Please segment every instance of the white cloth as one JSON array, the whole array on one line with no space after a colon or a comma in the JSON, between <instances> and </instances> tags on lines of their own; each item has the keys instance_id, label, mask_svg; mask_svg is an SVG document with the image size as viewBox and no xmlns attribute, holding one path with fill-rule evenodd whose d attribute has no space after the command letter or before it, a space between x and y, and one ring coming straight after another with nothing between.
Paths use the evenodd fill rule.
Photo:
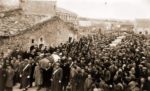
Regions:
<instances>
[{"instance_id":1,"label":"white cloth","mask_svg":"<svg viewBox=\"0 0 150 91\"><path fill-rule=\"evenodd\" d=\"M56 54L52 54L53 59L54 57L54 62L58 62L60 60L60 56L59 56Z\"/></svg>"}]
</instances>

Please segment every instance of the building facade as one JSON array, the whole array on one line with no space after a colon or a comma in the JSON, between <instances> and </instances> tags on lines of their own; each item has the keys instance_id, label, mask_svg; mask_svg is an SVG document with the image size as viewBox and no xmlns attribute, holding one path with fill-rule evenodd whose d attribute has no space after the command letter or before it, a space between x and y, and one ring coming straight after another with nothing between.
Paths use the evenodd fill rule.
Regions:
<instances>
[{"instance_id":1,"label":"building facade","mask_svg":"<svg viewBox=\"0 0 150 91\"><path fill-rule=\"evenodd\" d=\"M58 8L57 6L56 12L56 16L57 16L64 21L70 23L74 23L72 24L78 25L78 15L72 12L62 8Z\"/></svg>"},{"instance_id":2,"label":"building facade","mask_svg":"<svg viewBox=\"0 0 150 91\"><path fill-rule=\"evenodd\" d=\"M150 20L148 19L138 19L135 21L135 25L134 32L138 34L150 35Z\"/></svg>"},{"instance_id":3,"label":"building facade","mask_svg":"<svg viewBox=\"0 0 150 91\"><path fill-rule=\"evenodd\" d=\"M46 46L57 46L61 43L63 43L67 42L70 37L73 39L77 38L76 31L73 30L72 26L70 26L65 22L59 18L57 17L50 18L49 16L37 15L27 15L23 13L19 14L17 12L12 12L13 14L8 15L10 16L5 16L4 18L0 18L0 48L3 50L0 50L1 53L1 51L5 52L8 51L4 49L10 48L8 49L13 50L16 48L20 48L24 50L28 50L31 45L36 44L38 45L42 43L43 44ZM19 11L20 13L20 10Z\"/></svg>"}]
</instances>

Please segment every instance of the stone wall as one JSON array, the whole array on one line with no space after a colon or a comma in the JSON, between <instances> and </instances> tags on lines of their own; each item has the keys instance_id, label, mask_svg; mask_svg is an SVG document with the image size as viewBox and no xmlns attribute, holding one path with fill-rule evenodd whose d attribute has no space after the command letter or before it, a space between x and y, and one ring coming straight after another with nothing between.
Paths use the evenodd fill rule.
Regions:
<instances>
[{"instance_id":1,"label":"stone wall","mask_svg":"<svg viewBox=\"0 0 150 91\"><path fill-rule=\"evenodd\" d=\"M60 43L64 43L69 40L67 39L70 37L76 38L76 34L71 26L69 26L61 20L59 18L55 17L43 23L39 24L38 24L32 28L27 30L23 33L19 35L11 37L8 37L4 38L6 37L1 38L0 42L1 42L0 48L1 46L1 51L6 51L3 49L7 49L9 47L11 49L13 49L17 47L21 48L25 50L26 50L30 47L32 43L32 39L36 40L35 41L35 43L39 44L41 42L39 42L41 38L43 39L45 44L49 46L56 46L60 44Z\"/></svg>"}]
</instances>

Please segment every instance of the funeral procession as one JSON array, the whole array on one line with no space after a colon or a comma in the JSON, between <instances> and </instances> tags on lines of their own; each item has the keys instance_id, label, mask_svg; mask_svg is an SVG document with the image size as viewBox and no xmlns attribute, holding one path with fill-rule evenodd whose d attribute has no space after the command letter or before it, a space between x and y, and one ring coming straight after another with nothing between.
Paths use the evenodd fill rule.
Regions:
<instances>
[{"instance_id":1,"label":"funeral procession","mask_svg":"<svg viewBox=\"0 0 150 91\"><path fill-rule=\"evenodd\" d=\"M150 0L0 0L0 91L150 91L150 11Z\"/></svg>"}]
</instances>

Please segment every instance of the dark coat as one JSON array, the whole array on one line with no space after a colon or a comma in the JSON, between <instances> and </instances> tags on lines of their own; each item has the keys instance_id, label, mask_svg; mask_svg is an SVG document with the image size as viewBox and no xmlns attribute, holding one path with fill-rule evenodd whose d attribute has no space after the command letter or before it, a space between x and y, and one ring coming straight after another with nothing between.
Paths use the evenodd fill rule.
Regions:
<instances>
[{"instance_id":1,"label":"dark coat","mask_svg":"<svg viewBox=\"0 0 150 91\"><path fill-rule=\"evenodd\" d=\"M4 69L0 69L0 91L4 91L5 87L6 79L6 71Z\"/></svg>"},{"instance_id":2,"label":"dark coat","mask_svg":"<svg viewBox=\"0 0 150 91\"><path fill-rule=\"evenodd\" d=\"M13 87L13 80L15 73L13 69L9 70L11 71L7 70L6 73L6 87Z\"/></svg>"},{"instance_id":3,"label":"dark coat","mask_svg":"<svg viewBox=\"0 0 150 91\"><path fill-rule=\"evenodd\" d=\"M31 83L35 80L33 76L36 64L35 66L35 63L31 63L31 68L30 81Z\"/></svg>"},{"instance_id":4,"label":"dark coat","mask_svg":"<svg viewBox=\"0 0 150 91\"><path fill-rule=\"evenodd\" d=\"M144 91L144 90L149 91L150 91L150 81L145 81L144 85L142 89Z\"/></svg>"},{"instance_id":5,"label":"dark coat","mask_svg":"<svg viewBox=\"0 0 150 91\"><path fill-rule=\"evenodd\" d=\"M57 68L59 69L54 70L52 78L52 91L62 91L61 88L61 82L60 81L62 80L63 72L62 68Z\"/></svg>"},{"instance_id":6,"label":"dark coat","mask_svg":"<svg viewBox=\"0 0 150 91\"><path fill-rule=\"evenodd\" d=\"M84 91L84 84L87 77L88 76L84 73L85 74L80 73L76 75L76 79L77 87L77 91Z\"/></svg>"},{"instance_id":7,"label":"dark coat","mask_svg":"<svg viewBox=\"0 0 150 91\"><path fill-rule=\"evenodd\" d=\"M21 84L22 88L26 88L30 83L30 78L27 77L30 77L31 71L31 65L30 64L26 64L21 71L21 75L20 73L21 77Z\"/></svg>"},{"instance_id":8,"label":"dark coat","mask_svg":"<svg viewBox=\"0 0 150 91\"><path fill-rule=\"evenodd\" d=\"M70 65L68 64L64 64L62 67L63 72L62 83L63 86L67 86L70 79Z\"/></svg>"},{"instance_id":9,"label":"dark coat","mask_svg":"<svg viewBox=\"0 0 150 91\"><path fill-rule=\"evenodd\" d=\"M46 70L44 69L42 69L43 75L43 86L46 87L51 87L51 81L53 69L52 67Z\"/></svg>"}]
</instances>

